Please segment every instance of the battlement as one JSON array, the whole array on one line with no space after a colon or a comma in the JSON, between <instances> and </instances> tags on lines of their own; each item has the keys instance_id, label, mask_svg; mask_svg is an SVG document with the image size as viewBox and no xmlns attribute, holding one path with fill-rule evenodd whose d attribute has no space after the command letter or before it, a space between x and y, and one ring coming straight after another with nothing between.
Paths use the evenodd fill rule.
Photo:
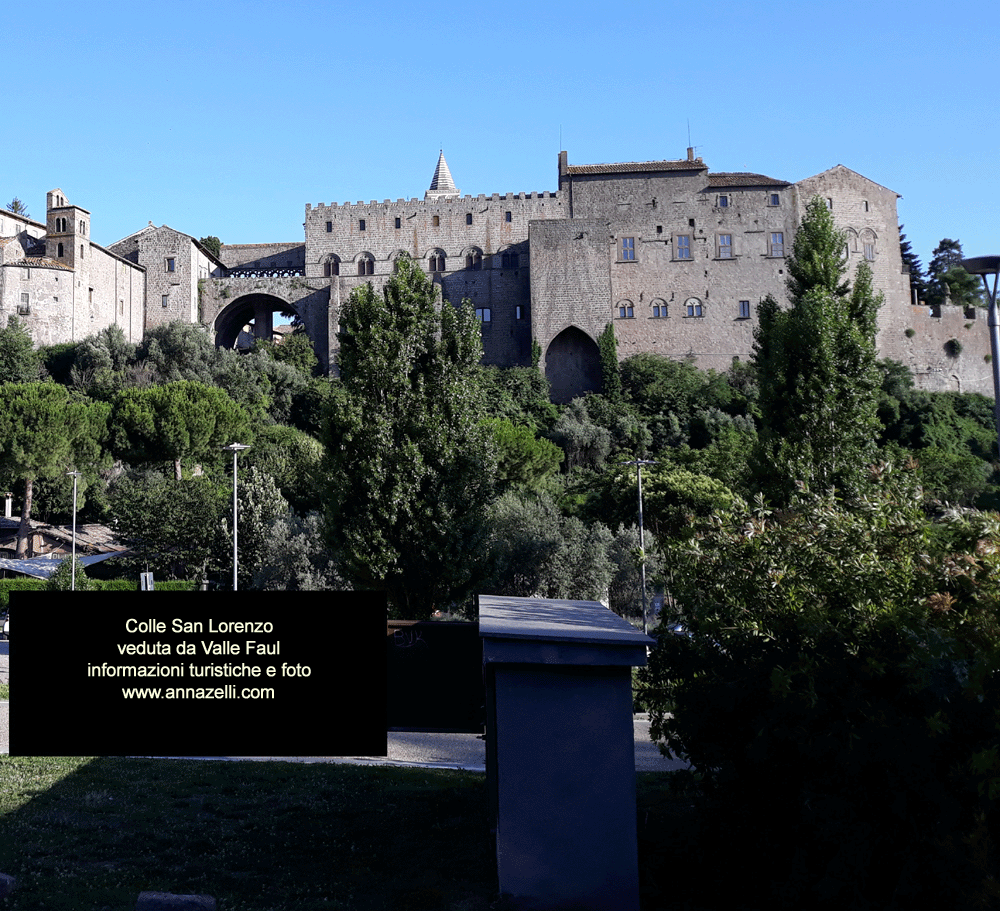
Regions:
<instances>
[{"instance_id":1,"label":"battlement","mask_svg":"<svg viewBox=\"0 0 1000 911\"><path fill-rule=\"evenodd\" d=\"M486 194L454 196L428 200L421 198L398 199L394 202L387 199L380 202L373 200L367 203L363 201L339 203L318 203L315 207L309 203L305 204L307 214L312 211L355 210L362 208L368 211L378 207L405 206L417 206L427 209L440 209L448 206L465 202L492 201L498 202L516 200L522 201L535 200L554 200L559 198L558 192L543 191L485 195Z\"/></svg>"}]
</instances>

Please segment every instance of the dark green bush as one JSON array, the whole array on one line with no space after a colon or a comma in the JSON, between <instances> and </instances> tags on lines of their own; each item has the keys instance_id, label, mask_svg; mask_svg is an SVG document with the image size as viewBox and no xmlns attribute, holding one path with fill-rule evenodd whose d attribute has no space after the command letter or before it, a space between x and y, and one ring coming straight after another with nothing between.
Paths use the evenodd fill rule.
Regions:
<instances>
[{"instance_id":1,"label":"dark green bush","mask_svg":"<svg viewBox=\"0 0 1000 911\"><path fill-rule=\"evenodd\" d=\"M689 759L702 777L706 819L740 849L726 878L769 884L762 905L795 908L887 908L936 900L967 908L996 897L1000 835L1000 523L996 517L951 514L933 527L921 513L919 495L898 487L848 509L830 499L803 503L780 515L742 506L702 524L693 545L674 548L668 556L679 613L664 620L684 623L691 637L661 633L647 669L640 671L638 701L650 707L652 732L675 754Z\"/></svg>"}]
</instances>

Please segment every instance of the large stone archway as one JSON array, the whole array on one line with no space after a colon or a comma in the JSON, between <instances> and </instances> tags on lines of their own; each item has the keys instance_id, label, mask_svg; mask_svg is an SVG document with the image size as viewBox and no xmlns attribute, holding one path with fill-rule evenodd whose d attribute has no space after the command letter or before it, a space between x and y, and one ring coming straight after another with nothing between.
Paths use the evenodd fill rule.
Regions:
<instances>
[{"instance_id":1,"label":"large stone archway","mask_svg":"<svg viewBox=\"0 0 1000 911\"><path fill-rule=\"evenodd\" d=\"M551 397L554 402L564 403L587 392L603 390L600 353L597 343L586 333L573 325L563 330L550 342L545 357L545 373L551 385Z\"/></svg>"},{"instance_id":2,"label":"large stone archway","mask_svg":"<svg viewBox=\"0 0 1000 911\"><path fill-rule=\"evenodd\" d=\"M243 346L247 340L240 337L244 327L249 324L252 330L253 337L268 340L272 338L275 312L297 312L295 306L278 297L264 293L252 293L241 296L225 307L216 318L214 326L216 336L215 341L217 346L228 348L236 347L238 342Z\"/></svg>"}]
</instances>

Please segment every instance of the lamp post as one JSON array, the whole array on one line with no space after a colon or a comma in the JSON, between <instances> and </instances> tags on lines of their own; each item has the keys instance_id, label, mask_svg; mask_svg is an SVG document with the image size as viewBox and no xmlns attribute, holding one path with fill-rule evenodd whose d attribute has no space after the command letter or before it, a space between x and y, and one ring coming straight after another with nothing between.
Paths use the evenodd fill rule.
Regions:
<instances>
[{"instance_id":1,"label":"lamp post","mask_svg":"<svg viewBox=\"0 0 1000 911\"><path fill-rule=\"evenodd\" d=\"M77 489L78 479L80 472L75 470L66 473L73 478L73 500L72 523L71 567L71 591L75 591L75 562L76 540Z\"/></svg>"},{"instance_id":2,"label":"lamp post","mask_svg":"<svg viewBox=\"0 0 1000 911\"><path fill-rule=\"evenodd\" d=\"M635 459L626 461L620 464L635 465L637 472L638 496L638 510L641 559L640 563L641 597L643 620L643 633L647 634L647 620L645 562L644 541L643 512L642 485L641 465L657 464L652 460L640 460L637 456Z\"/></svg>"},{"instance_id":3,"label":"lamp post","mask_svg":"<svg viewBox=\"0 0 1000 911\"><path fill-rule=\"evenodd\" d=\"M990 336L994 394L994 417L998 443L998 456L1000 456L1000 329L998 329L997 306L997 289L1000 276L1000 256L987 256L962 260L960 265L969 274L981 275L988 300L988 327ZM993 286L991 291L988 281L989 275L993 275Z\"/></svg>"},{"instance_id":4,"label":"lamp post","mask_svg":"<svg viewBox=\"0 0 1000 911\"><path fill-rule=\"evenodd\" d=\"M249 448L246 444L232 443L221 448L227 451L231 451L233 455L233 591L238 591L237 572L238 563L237 524L238 517L237 506L237 456L239 452Z\"/></svg>"}]
</instances>

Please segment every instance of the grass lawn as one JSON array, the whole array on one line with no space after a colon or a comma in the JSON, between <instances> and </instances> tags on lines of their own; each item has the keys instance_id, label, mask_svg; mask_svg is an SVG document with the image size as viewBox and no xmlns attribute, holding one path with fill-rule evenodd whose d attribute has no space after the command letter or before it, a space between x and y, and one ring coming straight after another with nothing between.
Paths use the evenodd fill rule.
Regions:
<instances>
[{"instance_id":1,"label":"grass lawn","mask_svg":"<svg viewBox=\"0 0 1000 911\"><path fill-rule=\"evenodd\" d=\"M455 771L275 762L224 762L103 758L0 758L0 871L18 877L18 889L0 904L0 910L130 911L140 890L212 894L223 911L301 911L345 909L445 909L449 911L484 911L498 907L494 857L489 840L485 775ZM666 775L642 773L638 776L640 845L661 854L669 829L685 838L670 822L689 805L665 791ZM656 908L668 887L651 858L641 862L645 908Z\"/></svg>"}]
</instances>

